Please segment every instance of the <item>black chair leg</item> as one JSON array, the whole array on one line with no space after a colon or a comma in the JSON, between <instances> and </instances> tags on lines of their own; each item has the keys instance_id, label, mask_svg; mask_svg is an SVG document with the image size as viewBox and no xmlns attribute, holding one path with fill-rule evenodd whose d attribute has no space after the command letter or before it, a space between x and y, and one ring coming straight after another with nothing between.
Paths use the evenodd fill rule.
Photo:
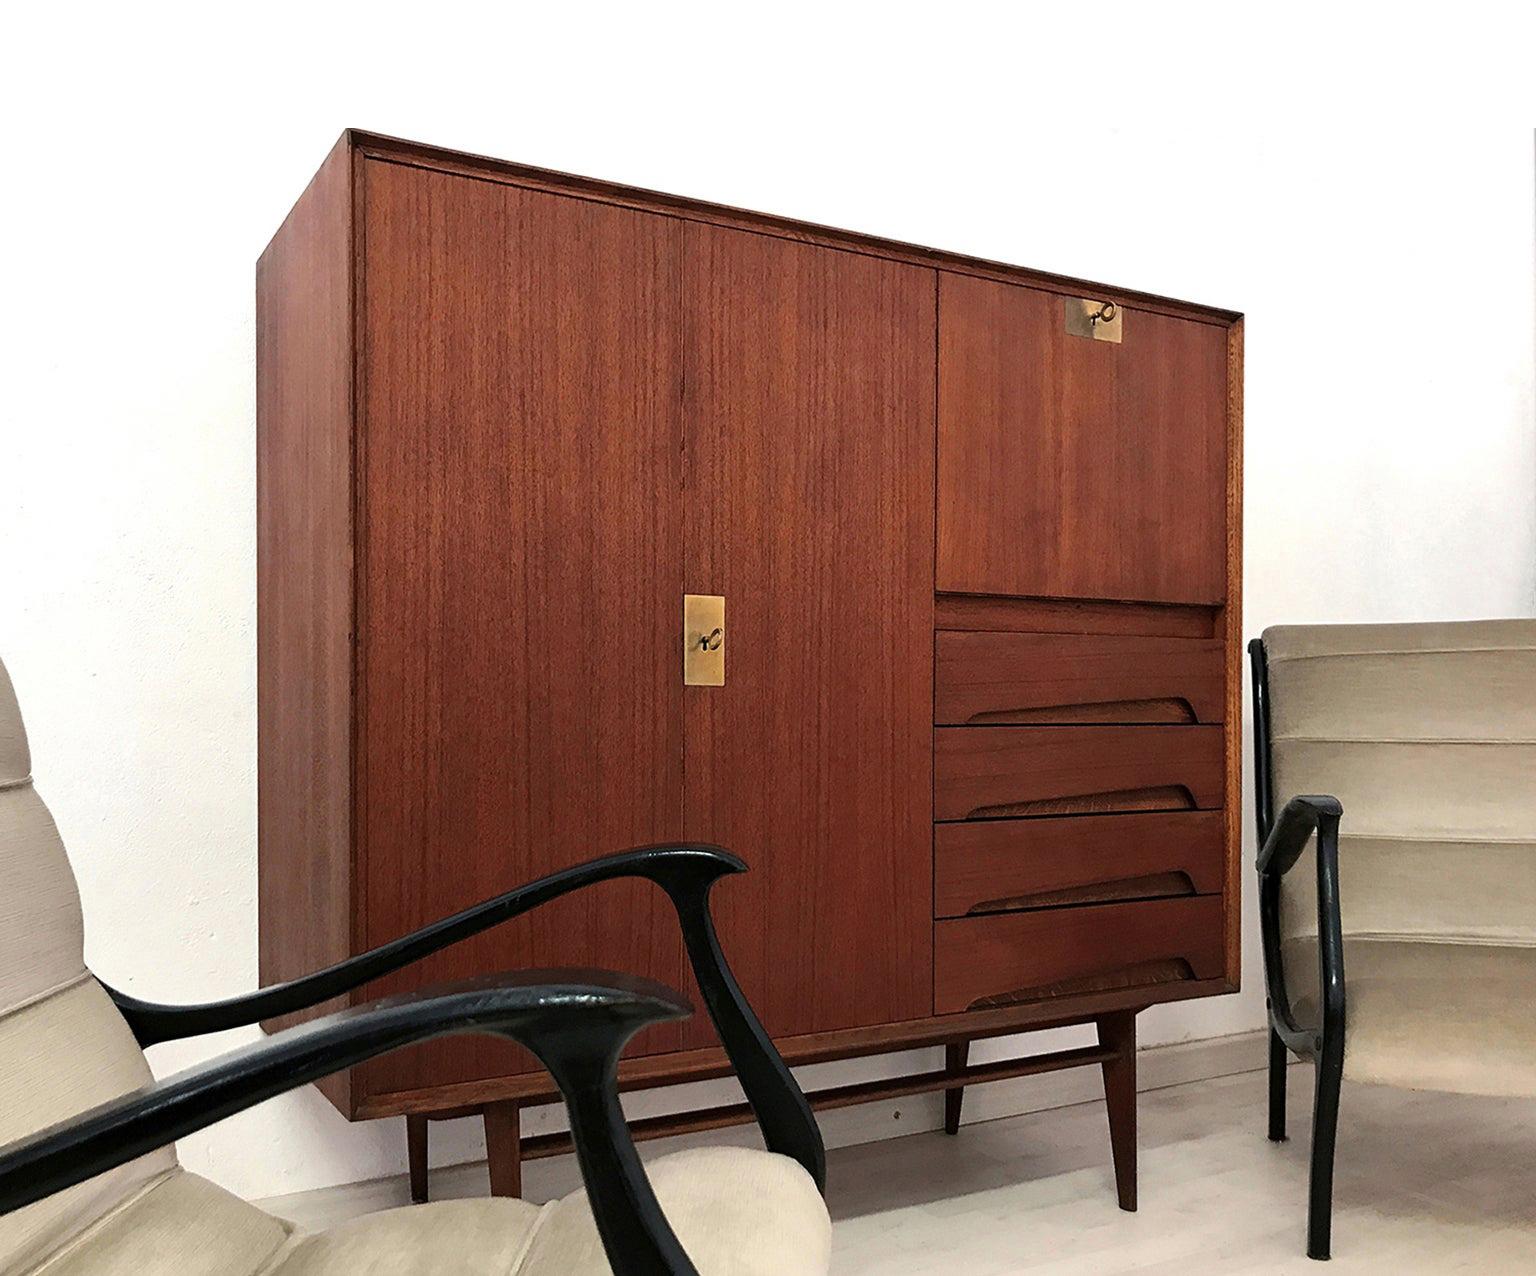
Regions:
<instances>
[{"instance_id":1,"label":"black chair leg","mask_svg":"<svg viewBox=\"0 0 1536 1276\"><path fill-rule=\"evenodd\" d=\"M1275 1032L1270 1031L1268 1042L1268 1138L1276 1143L1286 1141L1287 1074L1288 1052L1282 1040Z\"/></svg>"},{"instance_id":2,"label":"black chair leg","mask_svg":"<svg viewBox=\"0 0 1536 1276\"><path fill-rule=\"evenodd\" d=\"M1313 1119L1308 1218L1308 1257L1317 1260L1328 1260L1331 1255L1331 1224L1334 1168L1343 1061L1342 1053L1324 1050L1318 1057L1316 1069L1316 1093Z\"/></svg>"}]
</instances>

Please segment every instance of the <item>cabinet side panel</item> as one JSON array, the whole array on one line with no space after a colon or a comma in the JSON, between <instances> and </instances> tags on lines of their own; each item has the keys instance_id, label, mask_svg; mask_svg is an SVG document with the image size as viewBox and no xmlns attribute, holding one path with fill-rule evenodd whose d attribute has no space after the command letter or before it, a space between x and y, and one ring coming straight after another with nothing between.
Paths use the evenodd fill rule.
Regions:
<instances>
[{"instance_id":1,"label":"cabinet side panel","mask_svg":"<svg viewBox=\"0 0 1536 1276\"><path fill-rule=\"evenodd\" d=\"M1233 992L1239 989L1241 973L1241 926L1242 848L1243 692L1244 653L1243 636L1243 452L1244 322L1240 317L1228 333L1227 416L1227 503L1226 538L1227 602L1222 617L1226 644L1227 744L1226 812L1227 816L1226 951L1226 979Z\"/></svg>"},{"instance_id":2,"label":"cabinet side panel","mask_svg":"<svg viewBox=\"0 0 1536 1276\"><path fill-rule=\"evenodd\" d=\"M352 561L351 404L351 154L345 139L332 152L257 264L258 748L259 956L262 985L291 978L347 956L350 943L351 828L350 818ZM345 1076L321 1087L344 1112L351 1101Z\"/></svg>"}]
</instances>

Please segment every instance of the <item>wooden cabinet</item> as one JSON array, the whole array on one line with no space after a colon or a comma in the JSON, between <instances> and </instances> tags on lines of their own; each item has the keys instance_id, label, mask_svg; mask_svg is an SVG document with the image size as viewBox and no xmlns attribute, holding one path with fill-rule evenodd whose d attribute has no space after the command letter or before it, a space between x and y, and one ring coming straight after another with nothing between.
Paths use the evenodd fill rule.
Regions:
<instances>
[{"instance_id":1,"label":"wooden cabinet","mask_svg":"<svg viewBox=\"0 0 1536 1276\"><path fill-rule=\"evenodd\" d=\"M750 999L792 1063L967 1040L1046 1023L1096 1020L1122 1053L1131 1013L1155 1002L1236 987L1239 325L1234 314L352 132L344 136L258 265L260 876L262 978L277 981L373 946L540 874L633 844L684 839L723 843L752 867L716 889L722 943ZM365 991L364 997L511 967L596 964L690 985L677 927L653 887L614 883L511 922ZM385 1057L327 1084L348 1117L483 1111L504 1140L510 1105L549 1099L549 1082L526 1055L486 1040L456 1039ZM706 1021L644 1033L625 1065L625 1084L657 1084L721 1073ZM725 597L725 684L683 685L683 595ZM1065 322L1083 304L1117 308L1119 342ZM931 1077L888 1080L826 1102L935 1088ZM950 1088L973 1075L951 1057Z\"/></svg>"}]
</instances>

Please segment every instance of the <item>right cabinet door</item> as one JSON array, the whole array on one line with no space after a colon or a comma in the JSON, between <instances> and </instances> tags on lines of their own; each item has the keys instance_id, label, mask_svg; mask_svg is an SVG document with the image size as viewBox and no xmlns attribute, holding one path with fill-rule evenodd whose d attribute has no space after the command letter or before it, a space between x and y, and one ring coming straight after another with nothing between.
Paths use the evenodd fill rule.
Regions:
<instances>
[{"instance_id":1,"label":"right cabinet door","mask_svg":"<svg viewBox=\"0 0 1536 1276\"><path fill-rule=\"evenodd\" d=\"M944 592L1201 604L1221 603L1225 595L1228 333L1222 326L1132 309L1122 313L1122 342L1095 341L1066 331L1066 297L1016 285L939 272L937 588Z\"/></svg>"},{"instance_id":2,"label":"right cabinet door","mask_svg":"<svg viewBox=\"0 0 1536 1276\"><path fill-rule=\"evenodd\" d=\"M934 274L929 270L761 235L695 224L686 228L683 245L684 578L688 591L725 596L725 685L684 688L684 835L729 846L752 868L714 891L722 942L746 994L772 1034L782 1037L920 1018L931 1012L933 643ZM688 1028L693 1045L709 1041L708 1025L696 1019Z\"/></svg>"}]
</instances>

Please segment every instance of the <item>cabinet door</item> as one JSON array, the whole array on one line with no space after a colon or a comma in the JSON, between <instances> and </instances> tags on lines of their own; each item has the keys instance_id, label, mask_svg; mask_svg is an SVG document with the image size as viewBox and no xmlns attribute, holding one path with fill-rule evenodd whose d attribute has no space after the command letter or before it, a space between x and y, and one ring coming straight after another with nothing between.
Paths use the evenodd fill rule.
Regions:
<instances>
[{"instance_id":1,"label":"cabinet door","mask_svg":"<svg viewBox=\"0 0 1536 1276\"><path fill-rule=\"evenodd\" d=\"M364 166L360 413L359 840L365 893L362 942L376 944L556 868L681 833L682 752L677 600L681 592L678 275L678 221L495 183L372 161ZM676 925L655 887L615 882L546 907L442 953L390 982L392 989L522 966L597 965L652 976L675 986L687 976ZM456 1038L369 1064L365 1083L372 1094L527 1070L532 1061L486 1039ZM641 1039L650 1051L677 1044L681 1029L670 1025Z\"/></svg>"},{"instance_id":2,"label":"cabinet door","mask_svg":"<svg viewBox=\"0 0 1536 1276\"><path fill-rule=\"evenodd\" d=\"M932 548L935 278L932 271L758 235L692 224L685 233L683 288L686 375L684 543L687 591L726 596L725 685L686 688L686 835L723 844L747 860L751 872L723 882L716 891L724 948L770 1032L780 1036L927 1016L931 1009ZM707 1040L707 1028L695 1025L689 1040Z\"/></svg>"},{"instance_id":3,"label":"cabinet door","mask_svg":"<svg viewBox=\"0 0 1536 1276\"><path fill-rule=\"evenodd\" d=\"M939 314L938 590L954 592L1205 604L1222 602L1225 596L1227 332L1220 326L1135 310L1123 314L1123 341L1117 344L1071 335L1065 329L1065 298L1029 288L941 272Z\"/></svg>"}]
</instances>

